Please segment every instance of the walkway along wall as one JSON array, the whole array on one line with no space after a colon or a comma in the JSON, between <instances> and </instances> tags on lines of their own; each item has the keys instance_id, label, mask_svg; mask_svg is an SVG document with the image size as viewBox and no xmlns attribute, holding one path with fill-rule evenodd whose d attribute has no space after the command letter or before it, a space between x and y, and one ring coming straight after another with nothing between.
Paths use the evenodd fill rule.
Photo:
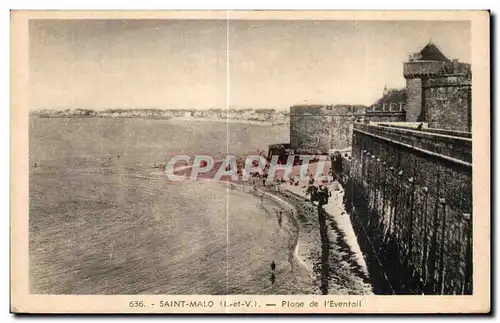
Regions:
<instances>
[{"instance_id":1,"label":"walkway along wall","mask_svg":"<svg viewBox=\"0 0 500 323\"><path fill-rule=\"evenodd\" d=\"M352 159L344 159L340 176L346 190L345 203L374 281L384 293L409 294L472 294L472 140L461 133L456 136L433 133L363 124L354 124Z\"/></svg>"}]
</instances>

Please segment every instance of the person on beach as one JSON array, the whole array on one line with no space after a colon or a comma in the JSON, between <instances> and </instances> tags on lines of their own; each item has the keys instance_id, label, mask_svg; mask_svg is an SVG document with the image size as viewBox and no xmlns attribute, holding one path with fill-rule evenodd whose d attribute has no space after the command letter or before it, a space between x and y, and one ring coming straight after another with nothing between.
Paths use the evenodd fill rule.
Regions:
<instances>
[{"instance_id":1,"label":"person on beach","mask_svg":"<svg viewBox=\"0 0 500 323\"><path fill-rule=\"evenodd\" d=\"M252 178L251 185L251 189L252 193L256 193L256 191L257 191L255 178Z\"/></svg>"},{"instance_id":2,"label":"person on beach","mask_svg":"<svg viewBox=\"0 0 500 323\"><path fill-rule=\"evenodd\" d=\"M276 265L274 261L272 261L270 265L272 273L274 273L276 268Z\"/></svg>"},{"instance_id":3,"label":"person on beach","mask_svg":"<svg viewBox=\"0 0 500 323\"><path fill-rule=\"evenodd\" d=\"M320 205L324 205L328 204L329 197L333 196L326 186L322 185L320 185L318 192L318 202Z\"/></svg>"},{"instance_id":4,"label":"person on beach","mask_svg":"<svg viewBox=\"0 0 500 323\"><path fill-rule=\"evenodd\" d=\"M306 192L306 196L310 195L310 201L313 202L317 200L318 187L317 187L314 185L309 185L309 186Z\"/></svg>"},{"instance_id":5,"label":"person on beach","mask_svg":"<svg viewBox=\"0 0 500 323\"><path fill-rule=\"evenodd\" d=\"M278 222L279 226L282 227L282 219L283 209L281 209L278 211L276 210Z\"/></svg>"}]
</instances>

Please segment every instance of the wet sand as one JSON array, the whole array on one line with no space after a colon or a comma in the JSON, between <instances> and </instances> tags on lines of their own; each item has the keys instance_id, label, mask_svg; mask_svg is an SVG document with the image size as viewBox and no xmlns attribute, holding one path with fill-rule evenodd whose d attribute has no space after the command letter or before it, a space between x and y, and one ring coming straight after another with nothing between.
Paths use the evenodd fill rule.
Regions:
<instances>
[{"instance_id":1,"label":"wet sand","mask_svg":"<svg viewBox=\"0 0 500 323\"><path fill-rule=\"evenodd\" d=\"M352 295L364 295L373 293L366 268L359 260L359 255L349 242L349 238L346 234L346 229L335 220L335 216L325 212L326 219L325 223L327 227L322 227L318 215L317 205L315 205L303 197L286 189L286 185L278 192L271 187L260 185L255 195L262 195L264 199L269 199L279 203L285 212L284 214L297 229L289 233L293 242L290 246L288 252L294 254L293 264L304 268L309 272L313 285L315 294ZM236 185L245 189L250 193L251 188L248 183ZM327 233L328 237L326 243L322 238L321 232Z\"/></svg>"},{"instance_id":2,"label":"wet sand","mask_svg":"<svg viewBox=\"0 0 500 323\"><path fill-rule=\"evenodd\" d=\"M279 225L280 231L288 236L288 241L286 249L276 250L280 255L277 259L266 259L269 264L274 260L277 266L276 277L277 282L288 280L285 284L293 283L293 280L302 285L307 284L309 288L301 287L306 294L319 294L319 289L311 265L306 262L301 252L301 231L302 229L298 220L298 212L294 205L284 198L270 192L264 188L260 188L254 193L250 185L243 183L237 183L233 182L226 185L232 189L232 194L237 191L247 194L249 199L257 199L260 206L276 224L274 225ZM283 210L281 224L279 224L278 215L279 209ZM278 292L280 287L277 285L269 291ZM256 238L261 239L261 237Z\"/></svg>"},{"instance_id":3,"label":"wet sand","mask_svg":"<svg viewBox=\"0 0 500 323\"><path fill-rule=\"evenodd\" d=\"M339 183L336 191L333 184L327 185L332 193L328 204L323 207L319 216L317 204L310 201L305 195L308 180L301 180L298 185L292 185L288 183L281 184L278 192L275 185L268 185L265 190L285 200L294 207L300 234L298 242L298 255L303 261L314 277L319 293L339 295L359 295L374 294L364 257L359 246L350 221L349 215L345 212L343 204L343 190ZM318 164L311 163L309 169L311 173L315 172ZM300 166L295 166L292 173L298 177Z\"/></svg>"},{"instance_id":4,"label":"wet sand","mask_svg":"<svg viewBox=\"0 0 500 323\"><path fill-rule=\"evenodd\" d=\"M320 287L322 283L322 279L327 281L327 294L340 295L359 295L372 294L372 288L365 270L357 262L356 255L347 243L345 234L339 228L337 224L332 218L328 217L326 221L327 227L328 241L326 245L321 236L321 227L318 215L317 206L299 196L287 191L272 193L287 200L297 210L296 217L300 232L300 237L298 241L298 256L302 259L314 278L318 293L321 293ZM327 261L328 273L321 271L324 267L324 261ZM323 259L325 247L328 249L328 259Z\"/></svg>"},{"instance_id":5,"label":"wet sand","mask_svg":"<svg viewBox=\"0 0 500 323\"><path fill-rule=\"evenodd\" d=\"M251 182L235 181L226 178L227 185L233 185L233 189L241 190L249 194L260 196L278 203L287 212L283 213L296 230L289 230L290 241L287 254L293 254L293 266L300 266L309 272L315 294L352 295L364 295L373 293L366 265L350 223L348 215L343 211L342 198L342 190L332 192L332 198L326 208L328 212L323 212L323 217L318 216L318 207L303 196L307 181L301 181L299 185L282 184L280 191L276 190L274 185L263 185L261 180L256 180L257 192L252 193ZM214 175L209 173L203 175L204 180L210 180ZM315 172L317 164L313 163L310 168L311 172ZM294 167L293 173L297 175L300 167Z\"/></svg>"}]
</instances>

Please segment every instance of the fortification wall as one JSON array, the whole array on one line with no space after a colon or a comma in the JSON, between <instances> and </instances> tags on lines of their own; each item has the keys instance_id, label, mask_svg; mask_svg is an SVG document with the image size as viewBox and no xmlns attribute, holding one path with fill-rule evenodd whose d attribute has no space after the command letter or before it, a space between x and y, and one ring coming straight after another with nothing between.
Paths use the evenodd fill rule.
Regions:
<instances>
[{"instance_id":1,"label":"fortification wall","mask_svg":"<svg viewBox=\"0 0 500 323\"><path fill-rule=\"evenodd\" d=\"M427 76L440 74L445 66L449 65L451 63L444 61L426 61L416 60L418 61L406 62L403 65L403 74L405 78L416 78L427 77Z\"/></svg>"},{"instance_id":2,"label":"fortification wall","mask_svg":"<svg viewBox=\"0 0 500 323\"><path fill-rule=\"evenodd\" d=\"M422 100L422 80L418 78L413 78L411 79L406 79L406 92L407 97L406 108L406 116L405 121L409 122L413 122L422 121L419 118L421 112Z\"/></svg>"},{"instance_id":3,"label":"fortification wall","mask_svg":"<svg viewBox=\"0 0 500 323\"><path fill-rule=\"evenodd\" d=\"M329 123L326 116L316 115L310 115L306 116L300 115L290 115L290 139L291 149L295 151L295 153L302 154L323 154L328 152L331 146L330 141Z\"/></svg>"},{"instance_id":4,"label":"fortification wall","mask_svg":"<svg viewBox=\"0 0 500 323\"><path fill-rule=\"evenodd\" d=\"M407 62L403 64L403 74L406 80L406 95L407 99L406 108L406 122L412 122L423 121L420 116L422 109L422 82L421 78L428 77L441 74L443 68L446 64L446 62L438 61L415 61L413 62Z\"/></svg>"},{"instance_id":5,"label":"fortification wall","mask_svg":"<svg viewBox=\"0 0 500 323\"><path fill-rule=\"evenodd\" d=\"M294 106L290 108L290 139L291 149L300 154L327 154L331 148L342 149L350 146L352 138L352 124L364 115L365 111L364 107L360 106L340 105L335 106L327 105L307 105L303 106Z\"/></svg>"},{"instance_id":6,"label":"fortification wall","mask_svg":"<svg viewBox=\"0 0 500 323\"><path fill-rule=\"evenodd\" d=\"M398 294L472 294L472 164L472 143L470 138L371 125L354 124L352 159L344 161L350 165L342 165L350 173L342 175L346 191L345 203L368 264L373 269L372 276L380 276L378 281L387 281L386 289Z\"/></svg>"},{"instance_id":7,"label":"fortification wall","mask_svg":"<svg viewBox=\"0 0 500 323\"><path fill-rule=\"evenodd\" d=\"M343 149L351 146L353 129L353 124L360 116L350 115L342 115L340 116L332 117L332 121L330 124L330 140L332 149Z\"/></svg>"},{"instance_id":8,"label":"fortification wall","mask_svg":"<svg viewBox=\"0 0 500 323\"><path fill-rule=\"evenodd\" d=\"M405 112L401 111L402 112L396 111L398 112L379 112L367 113L364 117L364 119L373 122L403 122L406 120L406 116Z\"/></svg>"},{"instance_id":9,"label":"fortification wall","mask_svg":"<svg viewBox=\"0 0 500 323\"><path fill-rule=\"evenodd\" d=\"M422 80L422 101L425 118L431 128L438 128L462 131L471 131L472 120L471 101L471 79L466 75L456 75L452 76L444 76L427 79Z\"/></svg>"},{"instance_id":10,"label":"fortification wall","mask_svg":"<svg viewBox=\"0 0 500 323\"><path fill-rule=\"evenodd\" d=\"M406 112L406 121L411 122L427 122L431 128L448 129L462 131L470 131L471 127L471 107L470 100L471 68L470 64L462 63L455 61L414 61L404 63L403 72L406 82L406 93L407 97Z\"/></svg>"}]
</instances>

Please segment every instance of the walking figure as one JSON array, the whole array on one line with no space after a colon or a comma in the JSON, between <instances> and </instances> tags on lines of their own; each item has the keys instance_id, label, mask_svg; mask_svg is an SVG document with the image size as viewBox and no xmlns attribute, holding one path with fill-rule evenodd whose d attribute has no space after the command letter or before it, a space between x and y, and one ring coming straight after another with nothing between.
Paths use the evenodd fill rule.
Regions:
<instances>
[{"instance_id":1,"label":"walking figure","mask_svg":"<svg viewBox=\"0 0 500 323\"><path fill-rule=\"evenodd\" d=\"M276 265L274 261L272 261L270 266L273 273L275 272Z\"/></svg>"},{"instance_id":2,"label":"walking figure","mask_svg":"<svg viewBox=\"0 0 500 323\"><path fill-rule=\"evenodd\" d=\"M270 279L272 284L276 283L275 282L275 276L274 271L271 275Z\"/></svg>"}]
</instances>

